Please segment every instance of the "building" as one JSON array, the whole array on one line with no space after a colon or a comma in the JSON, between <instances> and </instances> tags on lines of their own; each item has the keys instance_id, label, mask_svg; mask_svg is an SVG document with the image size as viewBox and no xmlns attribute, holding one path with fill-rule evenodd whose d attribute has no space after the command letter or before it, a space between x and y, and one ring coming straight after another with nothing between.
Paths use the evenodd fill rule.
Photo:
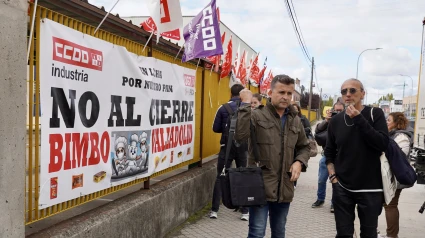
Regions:
<instances>
[{"instance_id":1,"label":"building","mask_svg":"<svg viewBox=\"0 0 425 238\"><path fill-rule=\"evenodd\" d=\"M380 107L383 111L385 115L385 117L389 117L388 116L390 112L390 101L383 100L379 102L379 109Z\"/></svg>"},{"instance_id":2,"label":"building","mask_svg":"<svg viewBox=\"0 0 425 238\"><path fill-rule=\"evenodd\" d=\"M244 41L234 32L221 21L220 22L220 33L222 34L226 32L225 40L223 46L223 55L225 54L227 45L232 35L232 42L233 46L232 59L235 61L237 50L240 43L240 56L243 52L245 50L247 54L247 65L252 56L254 58L257 53L255 50ZM130 21L135 25L140 26L142 22L146 21L150 16L132 16L128 17L120 17L125 20ZM183 26L186 26L195 16L183 16ZM178 41L170 39L171 42L176 43L180 46L184 45L183 31L181 29L181 39ZM259 62L260 66L264 62ZM264 60L264 58L261 59Z\"/></svg>"},{"instance_id":3,"label":"building","mask_svg":"<svg viewBox=\"0 0 425 238\"><path fill-rule=\"evenodd\" d=\"M301 89L300 80L297 78L296 77L295 84L295 90L292 96L292 101L295 102L299 102L301 99L301 95L302 91Z\"/></svg>"},{"instance_id":4,"label":"building","mask_svg":"<svg viewBox=\"0 0 425 238\"><path fill-rule=\"evenodd\" d=\"M417 95L413 95L413 96L404 97L403 100L403 108L406 116L409 117L415 117L416 115L417 99Z\"/></svg>"},{"instance_id":5,"label":"building","mask_svg":"<svg viewBox=\"0 0 425 238\"><path fill-rule=\"evenodd\" d=\"M401 100L391 100L390 103L390 110L391 114L393 112L404 112L403 103L403 101Z\"/></svg>"}]
</instances>

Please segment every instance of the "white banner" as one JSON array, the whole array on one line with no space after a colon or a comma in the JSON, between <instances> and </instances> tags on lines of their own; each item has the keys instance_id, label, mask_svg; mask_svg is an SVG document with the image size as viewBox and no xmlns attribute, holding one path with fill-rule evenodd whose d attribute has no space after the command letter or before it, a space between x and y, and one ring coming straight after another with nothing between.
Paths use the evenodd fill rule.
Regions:
<instances>
[{"instance_id":1,"label":"white banner","mask_svg":"<svg viewBox=\"0 0 425 238\"><path fill-rule=\"evenodd\" d=\"M125 47L118 46L82 33L44 18L41 24L40 40L40 100L42 108L41 125L40 196L39 200L40 208L46 207L150 175L193 158L195 118L195 71L153 58L138 56L127 51Z\"/></svg>"},{"instance_id":2,"label":"white banner","mask_svg":"<svg viewBox=\"0 0 425 238\"><path fill-rule=\"evenodd\" d=\"M418 97L417 102L418 104L416 109L415 132L415 137L414 142L415 146L425 149L425 33L424 31L423 39L421 57L422 60L421 65L421 75L419 76L418 85Z\"/></svg>"}]
</instances>

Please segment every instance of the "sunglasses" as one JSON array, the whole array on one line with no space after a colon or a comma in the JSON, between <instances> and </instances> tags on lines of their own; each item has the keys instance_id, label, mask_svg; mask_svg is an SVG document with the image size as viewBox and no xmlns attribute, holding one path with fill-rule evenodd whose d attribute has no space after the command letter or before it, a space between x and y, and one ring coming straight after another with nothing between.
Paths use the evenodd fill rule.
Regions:
<instances>
[{"instance_id":1,"label":"sunglasses","mask_svg":"<svg viewBox=\"0 0 425 238\"><path fill-rule=\"evenodd\" d=\"M348 91L349 92L351 93L349 94L354 94L359 90L355 88L344 88L346 89L342 89L341 92L342 95L346 95Z\"/></svg>"}]
</instances>

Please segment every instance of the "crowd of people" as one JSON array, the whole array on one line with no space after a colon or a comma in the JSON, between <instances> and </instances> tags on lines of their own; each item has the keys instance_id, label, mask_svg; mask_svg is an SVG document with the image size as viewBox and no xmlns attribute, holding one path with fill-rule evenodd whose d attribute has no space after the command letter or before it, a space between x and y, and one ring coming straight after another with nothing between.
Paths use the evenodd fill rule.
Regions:
<instances>
[{"instance_id":1,"label":"crowd of people","mask_svg":"<svg viewBox=\"0 0 425 238\"><path fill-rule=\"evenodd\" d=\"M209 216L217 220L221 198L220 175L224 167L229 168L234 160L237 167L254 166L254 157L250 142L250 133L254 133L260 156L259 160L263 175L267 204L263 206L240 207L241 219L247 221L249 226L248 238L264 237L268 218L270 217L271 237L285 237L285 228L290 205L293 200L297 181L302 171L307 168L310 157L309 139L320 137L320 144L323 150L319 164L317 198L311 207L316 209L322 207L325 202L327 182L332 185L331 213L334 213L337 237L353 237L354 231L355 209L357 207L361 233L359 237L398 237L399 227L398 201L403 188L409 187L398 183L395 195L389 204L385 203L382 183L380 157L391 139L395 141L406 155L407 160L411 147L413 129L409 127L407 118L400 112L391 113L386 119L383 110L362 104L365 94L362 82L356 79L348 79L341 86L341 101L336 102L323 120L317 124L314 135L309 120L303 115L299 104L292 102L292 95L295 90L295 80L286 75L278 75L273 78L266 99L259 94L254 94L249 90L238 84L231 86L231 99L217 110L212 131L223 134L220 141L221 146L217 167L217 178L214 188L212 206ZM228 136L229 118L238 110L235 138L226 166L224 163ZM378 231L378 216L385 210L387 225L386 233Z\"/></svg>"}]
</instances>

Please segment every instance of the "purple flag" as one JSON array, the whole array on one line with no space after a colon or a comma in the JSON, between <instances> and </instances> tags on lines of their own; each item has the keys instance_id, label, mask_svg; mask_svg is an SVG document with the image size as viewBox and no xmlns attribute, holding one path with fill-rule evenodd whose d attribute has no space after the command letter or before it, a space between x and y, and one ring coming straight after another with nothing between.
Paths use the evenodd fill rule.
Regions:
<instances>
[{"instance_id":1,"label":"purple flag","mask_svg":"<svg viewBox=\"0 0 425 238\"><path fill-rule=\"evenodd\" d=\"M183 34L185 41L184 48L185 46L184 53L182 59L183 62L186 62L195 58L207 57L217 55L222 55L223 53L219 23L216 12L216 0L211 0L210 4L209 4L196 16L184 28Z\"/></svg>"}]
</instances>

